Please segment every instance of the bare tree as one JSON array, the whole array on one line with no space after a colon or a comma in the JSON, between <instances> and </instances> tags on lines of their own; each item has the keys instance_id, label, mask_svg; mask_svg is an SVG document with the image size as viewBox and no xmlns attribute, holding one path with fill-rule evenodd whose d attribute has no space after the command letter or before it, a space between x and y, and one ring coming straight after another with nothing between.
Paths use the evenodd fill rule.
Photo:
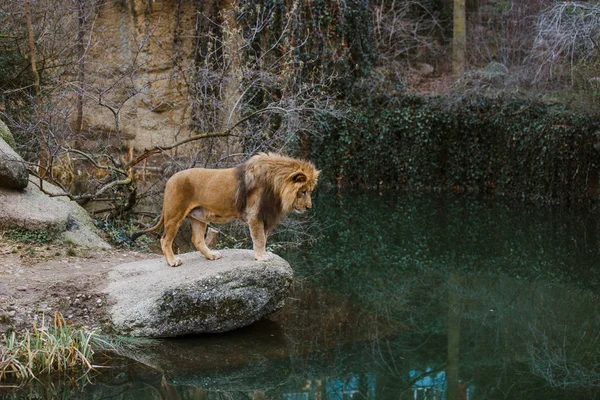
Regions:
<instances>
[{"instance_id":1,"label":"bare tree","mask_svg":"<svg viewBox=\"0 0 600 400\"><path fill-rule=\"evenodd\" d=\"M441 52L440 47L436 38L443 36L443 30L439 23L437 16L420 1L391 1L381 0L372 4L371 13L373 28L373 39L376 48L378 71L382 72L395 81L401 81L406 79L406 70L419 61L427 62Z\"/></svg>"},{"instance_id":2,"label":"bare tree","mask_svg":"<svg viewBox=\"0 0 600 400\"><path fill-rule=\"evenodd\" d=\"M465 0L454 0L453 13L453 30L452 53L452 69L454 77L459 77L464 72L465 68L466 40L466 23Z\"/></svg>"},{"instance_id":3,"label":"bare tree","mask_svg":"<svg viewBox=\"0 0 600 400\"><path fill-rule=\"evenodd\" d=\"M301 78L301 66L293 54L303 41L290 42L291 26L298 21L297 3L283 16L283 22L274 30L274 8L249 7L232 1L226 14L203 9L198 12L198 29L193 63L175 56L167 60L175 65L175 72L150 77L148 48L151 43L162 43L155 33L160 21L148 26L144 35L131 42L126 59L96 61L88 55L89 49L102 47L103 34L101 24L96 24L97 8L106 6L90 0L72 0L63 14L57 13L56 18L71 35L66 41L50 36L38 41L44 66L55 65L57 76L48 74L43 82L44 101L35 104L27 118L11 118L11 125L43 147L48 155L48 161L40 170L34 183L51 196L64 196L82 203L94 202L94 210L116 217L135 212L134 208L158 182L162 182L174 171L194 166L221 167L236 163L257 151L287 152L310 132L316 133L312 123L322 113L335 113L327 86L330 80L321 76L316 82ZM184 76L193 113L188 120L184 115L180 122L185 135L174 135L174 140L136 150L131 144L131 134L125 131L124 122L135 125L135 103L140 99L161 95L153 89L158 80L171 81ZM102 126L85 126L84 108L102 114ZM144 180L145 163L154 158L155 170L165 169L165 173L152 176L152 180ZM51 46L62 43L66 61L60 70ZM45 182L51 182L65 190L60 194L45 187ZM47 20L33 18L33 30L42 28L37 24L52 24ZM247 18L238 18L243 13Z\"/></svg>"},{"instance_id":4,"label":"bare tree","mask_svg":"<svg viewBox=\"0 0 600 400\"><path fill-rule=\"evenodd\" d=\"M303 39L292 44L292 31L299 18L299 8L297 0L283 17L281 24L276 24L277 13L274 6L227 3L236 9L227 9L226 17L219 21L205 11L199 17L206 29L199 32L199 41L206 44L198 49L197 58L203 60L189 73L193 114L193 123L203 130L219 130L232 128L237 138L235 143L225 149L212 148L213 154L203 154L204 164L211 160L218 165L240 159L240 157L229 160L232 154L242 153L241 158L258 151L284 151L304 134L315 131L312 124L315 115L322 113L334 113L332 103L335 94L329 91L332 77L320 77L314 80L303 79L302 63L295 58L295 52L307 42ZM244 23L232 24L231 13ZM214 34L220 32L220 37Z\"/></svg>"},{"instance_id":5,"label":"bare tree","mask_svg":"<svg viewBox=\"0 0 600 400\"><path fill-rule=\"evenodd\" d=\"M29 0L25 0L25 12L27 25L29 53L31 68L34 80L34 86L36 95L40 95L40 81L36 63L35 41L32 20L30 2Z\"/></svg>"},{"instance_id":6,"label":"bare tree","mask_svg":"<svg viewBox=\"0 0 600 400\"><path fill-rule=\"evenodd\" d=\"M539 82L545 80L560 79L564 66L570 71L571 86L574 80L574 72L578 65L597 64L597 60L600 53L600 5L595 2L557 2L540 13L536 23L537 34L533 47L531 58L538 66L533 82Z\"/></svg>"}]
</instances>

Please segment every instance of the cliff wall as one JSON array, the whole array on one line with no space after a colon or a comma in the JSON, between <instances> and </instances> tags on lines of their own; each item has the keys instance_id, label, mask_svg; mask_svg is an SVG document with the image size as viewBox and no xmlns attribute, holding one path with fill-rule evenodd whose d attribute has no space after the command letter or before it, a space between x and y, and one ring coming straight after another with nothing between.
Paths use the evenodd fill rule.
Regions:
<instances>
[{"instance_id":1,"label":"cliff wall","mask_svg":"<svg viewBox=\"0 0 600 400\"><path fill-rule=\"evenodd\" d=\"M143 1L139 0L114 0L100 4L92 21L88 22L89 26L84 63L84 76L82 85L86 93L82 116L82 128L98 135L119 135L136 148L140 148L171 143L177 138L183 138L190 134L191 107L189 102L188 81L193 65L193 48L198 15L195 3L190 1L174 0ZM119 113L119 130L115 121L115 112Z\"/></svg>"}]
</instances>

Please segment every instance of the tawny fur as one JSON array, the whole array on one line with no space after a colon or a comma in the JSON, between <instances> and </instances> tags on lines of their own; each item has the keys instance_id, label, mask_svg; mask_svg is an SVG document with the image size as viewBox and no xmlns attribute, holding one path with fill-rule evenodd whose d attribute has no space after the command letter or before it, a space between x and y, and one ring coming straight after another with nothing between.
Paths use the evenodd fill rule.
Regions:
<instances>
[{"instance_id":1,"label":"tawny fur","mask_svg":"<svg viewBox=\"0 0 600 400\"><path fill-rule=\"evenodd\" d=\"M224 223L236 219L243 221L249 226L253 242L254 254L256 260L268 260L273 256L266 252L266 239L268 234L281 218L293 211L302 212L312 207L311 195L317 183L319 173L312 163L271 153L259 153L235 168L221 169L194 168L178 172L167 181L161 218L155 226L132 235L133 241L142 234L155 230L164 225L164 230L161 239L161 247L169 266L180 266L182 261L173 254L172 243L183 219L187 216L192 224L192 241L197 249L208 259L215 260L222 255L207 248L204 237L208 223Z\"/></svg>"}]
</instances>

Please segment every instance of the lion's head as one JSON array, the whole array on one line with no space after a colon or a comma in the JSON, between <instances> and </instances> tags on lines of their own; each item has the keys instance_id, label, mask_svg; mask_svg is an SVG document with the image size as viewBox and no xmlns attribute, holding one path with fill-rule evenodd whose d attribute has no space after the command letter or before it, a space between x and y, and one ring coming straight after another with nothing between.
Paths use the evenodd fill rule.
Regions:
<instances>
[{"instance_id":1,"label":"lion's head","mask_svg":"<svg viewBox=\"0 0 600 400\"><path fill-rule=\"evenodd\" d=\"M241 212L246 212L248 205L249 196L258 193L258 215L264 223L267 230L271 229L279 220L283 216L293 212L301 213L312 207L311 195L317 183L320 173L311 162L287 157L271 153L259 153L238 167L238 186L236 196L236 205Z\"/></svg>"}]
</instances>

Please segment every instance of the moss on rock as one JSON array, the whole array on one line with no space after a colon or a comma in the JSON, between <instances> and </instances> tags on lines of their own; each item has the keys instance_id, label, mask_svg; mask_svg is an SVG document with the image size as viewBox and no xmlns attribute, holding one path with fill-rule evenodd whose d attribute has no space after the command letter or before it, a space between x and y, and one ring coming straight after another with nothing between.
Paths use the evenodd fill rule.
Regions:
<instances>
[{"instance_id":1,"label":"moss on rock","mask_svg":"<svg viewBox=\"0 0 600 400\"><path fill-rule=\"evenodd\" d=\"M0 119L0 138L6 142L11 148L15 149L16 145L16 142L10 130L6 124Z\"/></svg>"}]
</instances>

